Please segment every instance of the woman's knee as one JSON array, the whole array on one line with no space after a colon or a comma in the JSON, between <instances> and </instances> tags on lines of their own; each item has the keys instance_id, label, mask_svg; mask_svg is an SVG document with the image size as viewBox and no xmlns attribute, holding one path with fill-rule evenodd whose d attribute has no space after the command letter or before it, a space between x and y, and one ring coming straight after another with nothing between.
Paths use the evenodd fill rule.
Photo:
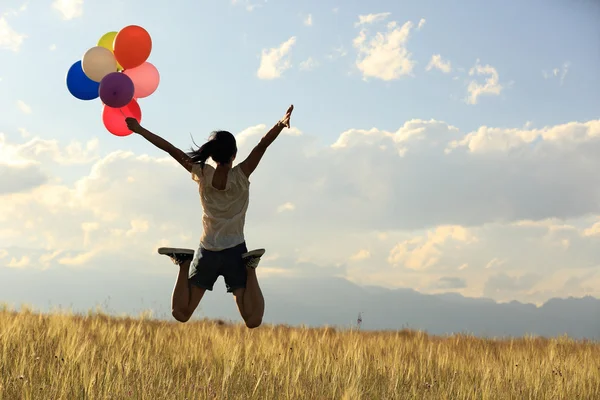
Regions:
<instances>
[{"instance_id":1,"label":"woman's knee","mask_svg":"<svg viewBox=\"0 0 600 400\"><path fill-rule=\"evenodd\" d=\"M257 317L251 316L245 321L246 325L249 329L254 329L259 327L262 323L262 319L261 317Z\"/></svg>"},{"instance_id":2,"label":"woman's knee","mask_svg":"<svg viewBox=\"0 0 600 400\"><path fill-rule=\"evenodd\" d=\"M188 321L191 317L191 312L190 314L187 310L177 309L179 308L176 308L172 309L172 316L178 321L184 323Z\"/></svg>"}]
</instances>

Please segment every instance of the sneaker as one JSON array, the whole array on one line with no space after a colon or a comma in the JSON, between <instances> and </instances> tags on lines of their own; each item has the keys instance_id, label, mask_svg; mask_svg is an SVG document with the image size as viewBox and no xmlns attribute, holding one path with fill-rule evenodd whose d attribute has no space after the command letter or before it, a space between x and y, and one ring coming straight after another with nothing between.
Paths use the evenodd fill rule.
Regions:
<instances>
[{"instance_id":1,"label":"sneaker","mask_svg":"<svg viewBox=\"0 0 600 400\"><path fill-rule=\"evenodd\" d=\"M258 250L253 250L243 254L242 257L244 261L246 267L255 269L258 265L260 261L261 256L265 254L265 249L256 249Z\"/></svg>"},{"instance_id":2,"label":"sneaker","mask_svg":"<svg viewBox=\"0 0 600 400\"><path fill-rule=\"evenodd\" d=\"M174 264L179 265L188 260L193 260L194 256L194 250L188 249L176 248L162 247L158 249L158 253L162 255L166 255L170 257Z\"/></svg>"}]
</instances>

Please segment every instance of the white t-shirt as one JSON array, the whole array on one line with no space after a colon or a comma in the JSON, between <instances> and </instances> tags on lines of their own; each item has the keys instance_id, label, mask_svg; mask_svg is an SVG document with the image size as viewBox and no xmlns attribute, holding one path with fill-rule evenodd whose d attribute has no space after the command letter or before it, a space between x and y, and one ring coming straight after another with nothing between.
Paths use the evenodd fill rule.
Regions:
<instances>
[{"instance_id":1,"label":"white t-shirt","mask_svg":"<svg viewBox=\"0 0 600 400\"><path fill-rule=\"evenodd\" d=\"M202 171L200 164L195 164L192 169L192 179L198 183L201 202L203 209L203 231L200 241L201 246L208 250L217 251L233 247L244 242L244 231L245 217L249 202L249 181L241 169L239 164L229 170L227 180L226 188L222 190L216 189L212 184L215 168L207 163Z\"/></svg>"}]
</instances>

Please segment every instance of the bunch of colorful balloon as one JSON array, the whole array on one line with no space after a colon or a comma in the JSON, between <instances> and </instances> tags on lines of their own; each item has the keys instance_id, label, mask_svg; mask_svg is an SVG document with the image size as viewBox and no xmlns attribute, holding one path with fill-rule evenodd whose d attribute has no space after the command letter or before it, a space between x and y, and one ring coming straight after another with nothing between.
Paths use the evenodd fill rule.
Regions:
<instances>
[{"instance_id":1,"label":"bunch of colorful balloon","mask_svg":"<svg viewBox=\"0 0 600 400\"><path fill-rule=\"evenodd\" d=\"M158 71L154 65L147 61L152 49L152 41L150 36L144 28L134 25L130 25L117 32L111 32L104 34L95 47L90 48L83 56L82 60L75 62L70 68L66 77L66 84L69 91L76 98L82 100L92 100L100 97L103 104L102 119L107 130L117 136L126 136L132 133L127 127L125 117L133 117L141 121L141 110L137 100L151 95L157 89L160 79Z\"/></svg>"}]
</instances>

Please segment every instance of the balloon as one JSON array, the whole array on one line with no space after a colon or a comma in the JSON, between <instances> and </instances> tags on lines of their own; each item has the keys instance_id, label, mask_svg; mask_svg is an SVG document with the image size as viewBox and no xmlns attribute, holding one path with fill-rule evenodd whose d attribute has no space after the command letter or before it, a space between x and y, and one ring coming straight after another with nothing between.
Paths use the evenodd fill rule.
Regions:
<instances>
[{"instance_id":1,"label":"balloon","mask_svg":"<svg viewBox=\"0 0 600 400\"><path fill-rule=\"evenodd\" d=\"M99 83L93 81L87 77L82 68L82 62L77 60L70 68L66 76L66 84L69 91L75 98L82 100L92 100L99 97Z\"/></svg>"},{"instance_id":2,"label":"balloon","mask_svg":"<svg viewBox=\"0 0 600 400\"><path fill-rule=\"evenodd\" d=\"M117 64L112 52L104 47L97 46L89 49L84 55L82 59L82 65L84 73L92 80L99 83L105 76L112 72L117 72Z\"/></svg>"},{"instance_id":3,"label":"balloon","mask_svg":"<svg viewBox=\"0 0 600 400\"><path fill-rule=\"evenodd\" d=\"M114 40L118 32L116 31L112 31L103 35L99 40L97 44L97 46L103 47L109 50L113 53L114 53ZM123 67L117 62L117 70L119 71L123 71Z\"/></svg>"},{"instance_id":4,"label":"balloon","mask_svg":"<svg viewBox=\"0 0 600 400\"><path fill-rule=\"evenodd\" d=\"M133 132L128 129L125 119L129 117L137 118L138 122L141 122L142 113L139 105L134 98L129 104L121 108L112 108L106 105L103 106L102 117L104 125L109 132L117 136L127 136Z\"/></svg>"},{"instance_id":5,"label":"balloon","mask_svg":"<svg viewBox=\"0 0 600 400\"><path fill-rule=\"evenodd\" d=\"M158 87L160 79L159 73L155 66L148 62L146 62L135 68L124 71L124 74L130 77L134 83L135 89L134 97L139 99L147 97L154 93Z\"/></svg>"},{"instance_id":6,"label":"balloon","mask_svg":"<svg viewBox=\"0 0 600 400\"><path fill-rule=\"evenodd\" d=\"M114 108L120 108L125 106L130 103L133 98L135 89L132 79L123 73L117 72L112 72L104 77L100 83L99 90L99 95L103 103L108 106Z\"/></svg>"},{"instance_id":7,"label":"balloon","mask_svg":"<svg viewBox=\"0 0 600 400\"><path fill-rule=\"evenodd\" d=\"M99 40L96 46L100 46L106 48L112 52L114 51L114 40L118 32L116 31L112 31L103 35Z\"/></svg>"},{"instance_id":8,"label":"balloon","mask_svg":"<svg viewBox=\"0 0 600 400\"><path fill-rule=\"evenodd\" d=\"M114 40L114 53L117 61L122 65L124 69L132 69L137 67L144 63L148 58L151 52L152 46L152 41L148 32L142 27L134 25L130 25L119 31Z\"/></svg>"}]
</instances>

